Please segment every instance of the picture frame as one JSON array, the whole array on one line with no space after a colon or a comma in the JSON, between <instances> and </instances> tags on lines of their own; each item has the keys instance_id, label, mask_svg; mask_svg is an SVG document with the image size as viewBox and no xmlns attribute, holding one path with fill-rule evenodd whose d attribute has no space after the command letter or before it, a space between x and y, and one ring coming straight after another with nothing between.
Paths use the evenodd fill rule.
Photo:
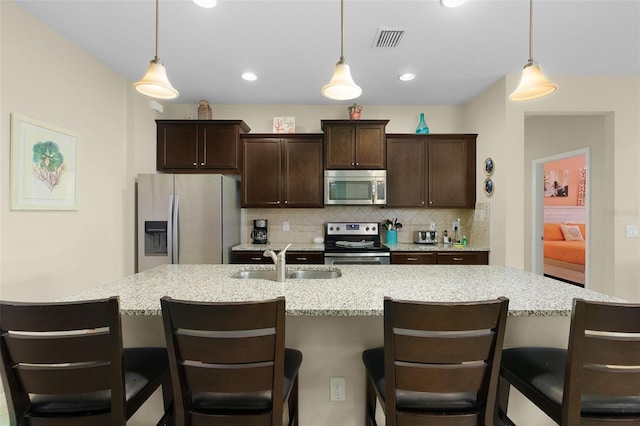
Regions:
<instances>
[{"instance_id":1,"label":"picture frame","mask_svg":"<svg viewBox=\"0 0 640 426\"><path fill-rule=\"evenodd\" d=\"M494 184L491 178L486 178L484 182L484 191L487 196L491 196L493 194L494 190Z\"/></svg>"},{"instance_id":2,"label":"picture frame","mask_svg":"<svg viewBox=\"0 0 640 426\"><path fill-rule=\"evenodd\" d=\"M76 176L77 148L77 135L73 132L15 113L11 113L11 161L10 165L11 183L11 210L77 210Z\"/></svg>"},{"instance_id":3,"label":"picture frame","mask_svg":"<svg viewBox=\"0 0 640 426\"><path fill-rule=\"evenodd\" d=\"M295 133L295 117L273 117L273 133L279 134L286 133Z\"/></svg>"},{"instance_id":4,"label":"picture frame","mask_svg":"<svg viewBox=\"0 0 640 426\"><path fill-rule=\"evenodd\" d=\"M494 160L489 157L485 159L484 164L484 172L486 176L490 176L493 174L495 166Z\"/></svg>"}]
</instances>

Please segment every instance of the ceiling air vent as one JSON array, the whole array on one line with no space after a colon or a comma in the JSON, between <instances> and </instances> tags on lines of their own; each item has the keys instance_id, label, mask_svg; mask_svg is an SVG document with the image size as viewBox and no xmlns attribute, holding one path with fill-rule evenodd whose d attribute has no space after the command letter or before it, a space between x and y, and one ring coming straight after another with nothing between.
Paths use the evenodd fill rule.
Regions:
<instances>
[{"instance_id":1,"label":"ceiling air vent","mask_svg":"<svg viewBox=\"0 0 640 426\"><path fill-rule=\"evenodd\" d=\"M393 28L382 28L382 27L377 30L374 40L373 45L374 48L397 48L404 35L405 31L401 29Z\"/></svg>"}]
</instances>

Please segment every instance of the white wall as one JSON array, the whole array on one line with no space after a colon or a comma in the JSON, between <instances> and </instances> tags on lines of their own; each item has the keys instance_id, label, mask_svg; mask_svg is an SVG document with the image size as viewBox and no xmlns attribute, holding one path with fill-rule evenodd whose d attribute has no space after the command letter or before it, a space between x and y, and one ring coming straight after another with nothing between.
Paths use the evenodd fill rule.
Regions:
<instances>
[{"instance_id":1,"label":"white wall","mask_svg":"<svg viewBox=\"0 0 640 426\"><path fill-rule=\"evenodd\" d=\"M526 269L530 258L528 234L532 226L528 205L531 195L530 178L530 158L525 158L525 118L532 115L557 116L594 115L603 117L602 136L604 147L595 161L608 166L603 172L601 183L597 181L592 189L592 196L602 201L592 213L592 226L601 228L602 244L597 250L603 254L594 259L601 271L595 274L591 289L633 301L640 301L640 239L625 237L625 225L640 223L640 195L638 191L640 150L638 142L640 131L640 77L596 77L552 76L561 89L555 94L537 101L518 103L507 101L507 93L516 86L519 76L513 75L503 79L466 106L466 124L474 126L482 137L482 149L496 160L495 194L492 198L491 233L492 262L500 262L499 255L503 256L504 264ZM612 225L608 233L606 224L610 221Z\"/></svg>"},{"instance_id":2,"label":"white wall","mask_svg":"<svg viewBox=\"0 0 640 426\"><path fill-rule=\"evenodd\" d=\"M3 229L0 238L1 259L0 286L2 299L33 300L53 300L122 276L132 271L132 249L127 242L131 218L127 213L131 196L127 173L128 162L127 139L127 81L119 76L25 12L13 2L2 1L0 5L1 13L1 132L0 147L1 156L0 221ZM10 113L17 113L70 130L78 135L77 158L77 211L12 211L9 207L9 192Z\"/></svg>"}]
</instances>

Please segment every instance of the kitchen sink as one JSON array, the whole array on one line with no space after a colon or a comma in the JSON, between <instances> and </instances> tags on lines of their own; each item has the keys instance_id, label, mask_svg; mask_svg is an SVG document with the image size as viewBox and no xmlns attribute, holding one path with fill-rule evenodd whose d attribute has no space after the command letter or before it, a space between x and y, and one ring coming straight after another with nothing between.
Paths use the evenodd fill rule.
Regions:
<instances>
[{"instance_id":1,"label":"kitchen sink","mask_svg":"<svg viewBox=\"0 0 640 426\"><path fill-rule=\"evenodd\" d=\"M332 270L297 270L293 271L289 271L286 278L295 279L335 279L341 277L342 273L340 271Z\"/></svg>"},{"instance_id":2,"label":"kitchen sink","mask_svg":"<svg viewBox=\"0 0 640 426\"><path fill-rule=\"evenodd\" d=\"M341 277L342 273L337 270L326 270L291 270L287 271L286 278L289 279L335 279ZM253 279L276 280L276 270L246 270L234 273L230 278L247 279Z\"/></svg>"}]
</instances>

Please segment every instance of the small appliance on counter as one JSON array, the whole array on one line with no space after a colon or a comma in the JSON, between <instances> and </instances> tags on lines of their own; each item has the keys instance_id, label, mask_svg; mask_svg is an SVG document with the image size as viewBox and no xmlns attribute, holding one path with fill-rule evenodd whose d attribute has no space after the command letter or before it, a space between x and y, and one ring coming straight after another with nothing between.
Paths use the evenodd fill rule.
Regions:
<instances>
[{"instance_id":1,"label":"small appliance on counter","mask_svg":"<svg viewBox=\"0 0 640 426\"><path fill-rule=\"evenodd\" d=\"M437 231L431 230L429 231L415 231L414 236L414 243L419 244L438 244L438 238Z\"/></svg>"},{"instance_id":2,"label":"small appliance on counter","mask_svg":"<svg viewBox=\"0 0 640 426\"><path fill-rule=\"evenodd\" d=\"M253 240L253 244L268 244L268 235L267 228L268 220L264 219L257 219L253 221L254 225L253 229L251 233L251 237Z\"/></svg>"}]
</instances>

